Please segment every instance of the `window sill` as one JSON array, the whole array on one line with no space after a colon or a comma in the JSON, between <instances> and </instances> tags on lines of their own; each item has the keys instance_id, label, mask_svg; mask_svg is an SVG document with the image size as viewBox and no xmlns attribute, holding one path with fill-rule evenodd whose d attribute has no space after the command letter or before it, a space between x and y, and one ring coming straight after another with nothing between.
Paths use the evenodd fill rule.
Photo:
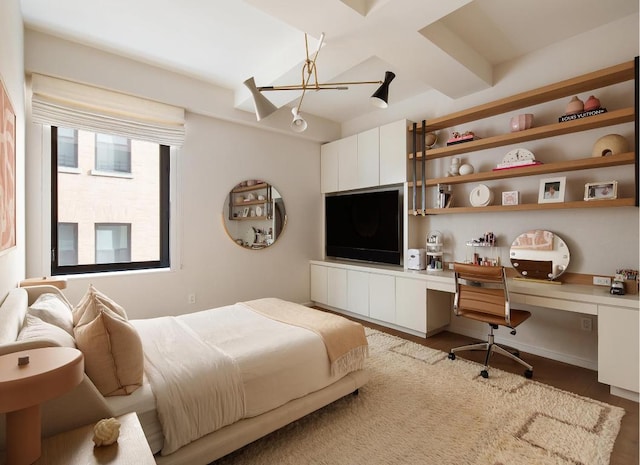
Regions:
<instances>
[{"instance_id":1,"label":"window sill","mask_svg":"<svg viewBox=\"0 0 640 465\"><path fill-rule=\"evenodd\" d=\"M90 174L93 176L112 177L116 178L133 179L134 177L132 173L123 173L108 171L92 170L94 169L90 170Z\"/></svg>"},{"instance_id":2,"label":"window sill","mask_svg":"<svg viewBox=\"0 0 640 465\"><path fill-rule=\"evenodd\" d=\"M81 174L81 172L80 168L76 167L58 167L58 172L60 173L77 174Z\"/></svg>"}]
</instances>

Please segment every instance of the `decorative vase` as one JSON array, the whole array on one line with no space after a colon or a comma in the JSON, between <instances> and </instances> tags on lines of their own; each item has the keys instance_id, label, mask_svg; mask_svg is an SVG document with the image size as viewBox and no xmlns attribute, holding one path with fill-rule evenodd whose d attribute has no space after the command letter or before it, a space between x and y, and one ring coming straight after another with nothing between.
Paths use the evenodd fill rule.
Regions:
<instances>
[{"instance_id":1,"label":"decorative vase","mask_svg":"<svg viewBox=\"0 0 640 465\"><path fill-rule=\"evenodd\" d=\"M462 175L466 175L471 174L474 172L474 168L472 165L468 164L464 164L460 166L459 170L459 174Z\"/></svg>"},{"instance_id":2,"label":"decorative vase","mask_svg":"<svg viewBox=\"0 0 640 465\"><path fill-rule=\"evenodd\" d=\"M584 102L584 110L587 111L595 110L600 108L601 106L599 99L592 95Z\"/></svg>"},{"instance_id":3,"label":"decorative vase","mask_svg":"<svg viewBox=\"0 0 640 465\"><path fill-rule=\"evenodd\" d=\"M456 176L459 174L460 160L459 158L454 158L451 160L451 164L449 168L448 174L452 176Z\"/></svg>"},{"instance_id":4,"label":"decorative vase","mask_svg":"<svg viewBox=\"0 0 640 465\"><path fill-rule=\"evenodd\" d=\"M533 114L521 114L511 118L510 123L511 131L514 132L520 131L531 128L533 123Z\"/></svg>"},{"instance_id":5,"label":"decorative vase","mask_svg":"<svg viewBox=\"0 0 640 465\"><path fill-rule=\"evenodd\" d=\"M436 144L437 140L437 134L433 132L430 132L425 135L424 143L426 148L431 148Z\"/></svg>"},{"instance_id":6,"label":"decorative vase","mask_svg":"<svg viewBox=\"0 0 640 465\"><path fill-rule=\"evenodd\" d=\"M584 104L582 100L581 100L576 96L574 96L567 105L566 107L565 114L569 115L578 113L584 110Z\"/></svg>"},{"instance_id":7,"label":"decorative vase","mask_svg":"<svg viewBox=\"0 0 640 465\"><path fill-rule=\"evenodd\" d=\"M629 150L629 144L625 137L618 134L609 134L599 138L594 144L592 152L592 157L598 157L618 154L628 152Z\"/></svg>"}]
</instances>

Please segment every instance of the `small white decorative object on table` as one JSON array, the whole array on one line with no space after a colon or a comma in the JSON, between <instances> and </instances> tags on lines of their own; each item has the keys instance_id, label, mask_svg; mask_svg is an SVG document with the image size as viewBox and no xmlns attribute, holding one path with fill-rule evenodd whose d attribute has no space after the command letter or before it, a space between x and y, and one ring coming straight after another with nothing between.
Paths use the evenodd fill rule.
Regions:
<instances>
[{"instance_id":1,"label":"small white decorative object on table","mask_svg":"<svg viewBox=\"0 0 640 465\"><path fill-rule=\"evenodd\" d=\"M94 426L94 434L93 441L96 447L111 445L118 440L120 429L120 422L114 417L101 420Z\"/></svg>"}]
</instances>

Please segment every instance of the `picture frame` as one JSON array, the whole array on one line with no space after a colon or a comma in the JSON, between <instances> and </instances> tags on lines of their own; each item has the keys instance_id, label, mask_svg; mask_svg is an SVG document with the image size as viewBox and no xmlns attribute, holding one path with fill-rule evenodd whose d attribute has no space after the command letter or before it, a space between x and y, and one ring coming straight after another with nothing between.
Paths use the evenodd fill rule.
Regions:
<instances>
[{"instance_id":1,"label":"picture frame","mask_svg":"<svg viewBox=\"0 0 640 465\"><path fill-rule=\"evenodd\" d=\"M247 217L249 216L250 208L247 206L246 205L243 209L242 213L242 217L246 218Z\"/></svg>"},{"instance_id":2,"label":"picture frame","mask_svg":"<svg viewBox=\"0 0 640 465\"><path fill-rule=\"evenodd\" d=\"M561 203L565 201L566 177L562 177L546 178L540 180L539 189L538 203Z\"/></svg>"},{"instance_id":3,"label":"picture frame","mask_svg":"<svg viewBox=\"0 0 640 465\"><path fill-rule=\"evenodd\" d=\"M585 183L584 200L587 201L598 200L617 199L617 191L618 181L607 181L603 182Z\"/></svg>"},{"instance_id":4,"label":"picture frame","mask_svg":"<svg viewBox=\"0 0 640 465\"><path fill-rule=\"evenodd\" d=\"M16 246L16 129L16 116L2 77L0 75L0 255L3 255Z\"/></svg>"},{"instance_id":5,"label":"picture frame","mask_svg":"<svg viewBox=\"0 0 640 465\"><path fill-rule=\"evenodd\" d=\"M512 205L518 205L519 203L519 191L504 191L506 192L502 192L502 204L503 206Z\"/></svg>"}]
</instances>

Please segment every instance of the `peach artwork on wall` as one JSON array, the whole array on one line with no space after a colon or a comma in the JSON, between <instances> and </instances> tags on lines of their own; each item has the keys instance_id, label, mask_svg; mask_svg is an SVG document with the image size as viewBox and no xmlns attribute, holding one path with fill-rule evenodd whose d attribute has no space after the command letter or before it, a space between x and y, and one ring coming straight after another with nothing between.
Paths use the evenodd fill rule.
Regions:
<instances>
[{"instance_id":1,"label":"peach artwork on wall","mask_svg":"<svg viewBox=\"0 0 640 465\"><path fill-rule=\"evenodd\" d=\"M1 90L0 99L0 254L16 246L16 167L16 161L15 140L16 136L15 125L16 117L3 81L0 86Z\"/></svg>"}]
</instances>

